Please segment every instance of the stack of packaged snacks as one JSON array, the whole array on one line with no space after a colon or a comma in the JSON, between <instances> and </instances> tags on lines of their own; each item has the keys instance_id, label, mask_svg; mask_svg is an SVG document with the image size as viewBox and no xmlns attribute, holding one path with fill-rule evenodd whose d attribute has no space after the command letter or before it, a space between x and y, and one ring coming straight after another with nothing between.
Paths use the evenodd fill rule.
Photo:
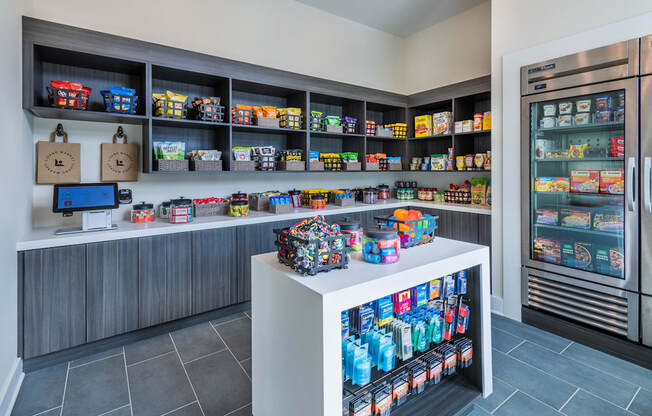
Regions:
<instances>
[{"instance_id":1,"label":"stack of packaged snacks","mask_svg":"<svg viewBox=\"0 0 652 416\"><path fill-rule=\"evenodd\" d=\"M185 119L187 111L186 106L187 96L169 91L165 93L156 93L152 94L154 109L154 116L166 118L181 119Z\"/></svg>"}]
</instances>

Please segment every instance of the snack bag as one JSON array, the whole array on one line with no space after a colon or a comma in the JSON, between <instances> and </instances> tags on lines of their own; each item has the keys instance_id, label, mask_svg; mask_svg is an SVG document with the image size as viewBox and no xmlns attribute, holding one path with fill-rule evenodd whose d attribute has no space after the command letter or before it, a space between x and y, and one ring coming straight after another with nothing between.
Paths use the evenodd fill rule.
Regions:
<instances>
[{"instance_id":1,"label":"snack bag","mask_svg":"<svg viewBox=\"0 0 652 416\"><path fill-rule=\"evenodd\" d=\"M471 183L471 197L472 203L478 205L482 205L486 203L486 194L487 178L481 177L483 178L472 178Z\"/></svg>"}]
</instances>

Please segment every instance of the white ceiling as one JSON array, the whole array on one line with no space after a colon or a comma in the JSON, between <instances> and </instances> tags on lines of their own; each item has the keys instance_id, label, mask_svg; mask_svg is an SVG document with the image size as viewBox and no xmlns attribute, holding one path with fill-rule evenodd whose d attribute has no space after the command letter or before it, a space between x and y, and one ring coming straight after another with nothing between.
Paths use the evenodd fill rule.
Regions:
<instances>
[{"instance_id":1,"label":"white ceiling","mask_svg":"<svg viewBox=\"0 0 652 416\"><path fill-rule=\"evenodd\" d=\"M487 0L297 0L297 1L347 19L402 37L408 36L419 31L460 13Z\"/></svg>"}]
</instances>

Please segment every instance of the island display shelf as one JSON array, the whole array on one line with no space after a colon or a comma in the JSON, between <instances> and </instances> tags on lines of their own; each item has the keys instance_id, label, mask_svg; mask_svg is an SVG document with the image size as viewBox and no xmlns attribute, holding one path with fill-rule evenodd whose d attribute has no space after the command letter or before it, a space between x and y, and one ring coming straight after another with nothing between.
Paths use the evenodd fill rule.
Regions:
<instances>
[{"instance_id":1,"label":"island display shelf","mask_svg":"<svg viewBox=\"0 0 652 416\"><path fill-rule=\"evenodd\" d=\"M445 376L439 384L429 386L420 394L411 394L405 404L392 409L392 414L416 416L437 415L454 415L477 397L490 395L493 390L492 380L489 278L489 247L437 237L432 243L401 250L399 263L381 265L364 262L359 253L354 253L347 269L334 270L307 278L279 263L275 252L252 256L252 349L253 413L259 416L292 415L340 416L351 397L351 383L343 381L342 360L342 313L370 302L429 282L435 279L462 271L466 272L468 287L464 298L470 308L469 327L464 336L472 340L473 360L469 367L456 370L454 375ZM372 388L368 384L354 389L353 393ZM430 400L437 397L446 397L446 400Z\"/></svg>"},{"instance_id":2,"label":"island display shelf","mask_svg":"<svg viewBox=\"0 0 652 416\"><path fill-rule=\"evenodd\" d=\"M317 215L324 215L328 216L407 207L414 207L418 209L432 209L490 216L492 207L467 204L437 203L415 200L403 200L391 199L386 201L379 201L375 204L364 204L357 201L354 206L346 207L340 207L328 204L324 210L314 210L307 208L295 208L290 213L282 214L275 214L265 211L259 211L251 210L248 217L234 217L227 215L220 215L204 217L195 217L191 223L181 224L172 224L167 220L158 218L153 223L133 223L124 220L115 222L118 228L114 230L64 235L55 235L56 227L34 229L16 244L16 251L22 251L74 245L178 233L281 221L306 218Z\"/></svg>"},{"instance_id":3,"label":"island display shelf","mask_svg":"<svg viewBox=\"0 0 652 416\"><path fill-rule=\"evenodd\" d=\"M31 18L23 17L23 108L36 116L53 120L53 127L63 120L136 124L142 126L142 172L157 173L154 154L154 142L184 142L185 151L217 149L222 152L223 172L248 173L232 168L232 148L242 146L274 146L276 150L300 149L305 160L310 151L325 153L356 152L363 171L367 171L365 155L381 153L401 157L403 171L408 171L412 158L446 153L452 148L454 157L491 151L490 133L484 132L468 135L453 134L454 122L473 118L474 114L490 111L490 80L489 76L411 95L402 95L264 67ZM152 93L164 93L169 90L187 96L189 101L199 97L219 96L224 109L224 119L220 122L155 117L153 110ZM300 129L237 124L231 121L231 107L237 104L301 108L304 121ZM378 124L407 123L406 137L414 137L414 117L438 112L451 112L451 134L414 140L366 134L366 121L373 121ZM93 89L85 111L50 107L46 88L51 80L60 79L80 82ZM133 88L140 100L135 115L104 112L104 102L99 92L113 85ZM326 115L357 118L355 134L310 131L309 120L310 111L319 111ZM187 172L173 171L167 173L182 174ZM308 162L304 173L311 170Z\"/></svg>"}]
</instances>

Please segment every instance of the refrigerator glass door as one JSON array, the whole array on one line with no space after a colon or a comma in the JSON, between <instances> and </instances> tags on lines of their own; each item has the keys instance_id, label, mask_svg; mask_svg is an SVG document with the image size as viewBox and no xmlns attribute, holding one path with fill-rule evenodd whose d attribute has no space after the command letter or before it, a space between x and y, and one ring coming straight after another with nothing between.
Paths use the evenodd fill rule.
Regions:
<instances>
[{"instance_id":1,"label":"refrigerator glass door","mask_svg":"<svg viewBox=\"0 0 652 416\"><path fill-rule=\"evenodd\" d=\"M652 297L652 185L652 76L646 76L641 78L641 162L642 166L641 181L641 253L641 292ZM650 318L650 324L652 327L652 318ZM652 301L648 303L652 306Z\"/></svg>"},{"instance_id":2,"label":"refrigerator glass door","mask_svg":"<svg viewBox=\"0 0 652 416\"><path fill-rule=\"evenodd\" d=\"M525 170L528 174L524 191L529 209L523 214L529 239L523 245L527 251L523 256L529 266L636 291L637 281L637 205L635 194L637 155L636 112L636 80L632 79L537 95L524 98L523 110L528 150Z\"/></svg>"}]
</instances>

